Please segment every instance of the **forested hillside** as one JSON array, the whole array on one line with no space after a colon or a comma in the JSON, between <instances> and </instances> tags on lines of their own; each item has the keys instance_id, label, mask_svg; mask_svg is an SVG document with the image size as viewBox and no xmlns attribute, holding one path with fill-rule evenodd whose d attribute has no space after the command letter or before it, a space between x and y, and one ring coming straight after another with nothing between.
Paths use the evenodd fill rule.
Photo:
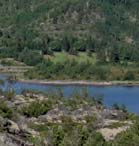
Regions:
<instances>
[{"instance_id":1,"label":"forested hillside","mask_svg":"<svg viewBox=\"0 0 139 146\"><path fill-rule=\"evenodd\" d=\"M139 78L139 0L0 0L0 73L5 73L0 76L0 145L5 146L17 146L21 145L28 146L139 146L139 117L137 114L129 113L125 106L115 103L111 106L112 101L119 101L119 103L125 103L129 105L129 110L133 108L137 111L138 92ZM104 100L104 105L102 99L103 93L107 96ZM120 94L114 95L117 91ZM99 89L98 85L103 85ZM91 95L97 95L93 98ZM44 92L38 91L42 89Z\"/></svg>"},{"instance_id":2,"label":"forested hillside","mask_svg":"<svg viewBox=\"0 0 139 146\"><path fill-rule=\"evenodd\" d=\"M88 56L95 55L97 62L109 63L128 64L135 63L139 61L139 19L139 2L136 0L21 0L1 0L0 3L0 57L12 57L23 62L30 65L34 65L40 63L42 60L44 55L49 55L53 56L55 52L61 52L63 51L76 56L81 52L86 52ZM28 60L31 58L33 61Z\"/></svg>"}]
</instances>

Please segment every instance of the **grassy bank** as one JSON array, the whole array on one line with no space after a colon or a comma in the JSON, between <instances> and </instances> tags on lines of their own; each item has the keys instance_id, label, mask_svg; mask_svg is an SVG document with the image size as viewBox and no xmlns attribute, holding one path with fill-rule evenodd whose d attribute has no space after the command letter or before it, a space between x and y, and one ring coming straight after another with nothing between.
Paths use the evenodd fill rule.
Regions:
<instances>
[{"instance_id":1,"label":"grassy bank","mask_svg":"<svg viewBox=\"0 0 139 146\"><path fill-rule=\"evenodd\" d=\"M105 82L114 81L139 81L139 73L138 64L122 64L100 63L98 62L94 64L89 62L80 62L73 60L72 61L68 60L56 63L50 60L46 60L41 63L40 63L32 69L25 73L25 77L29 79L40 79L45 80L43 79L54 80L83 80L102 81L107 81Z\"/></svg>"},{"instance_id":2,"label":"grassy bank","mask_svg":"<svg viewBox=\"0 0 139 146\"><path fill-rule=\"evenodd\" d=\"M95 53L90 56L85 52L79 52L78 55L70 55L69 53L63 52L56 52L52 55L54 56L46 55L44 56L46 60L50 59L52 62L57 63L61 63L67 61L73 61L73 60L78 62L79 63L83 63L81 62L85 63L90 62L88 63L95 64L97 60L96 58L96 54Z\"/></svg>"}]
</instances>

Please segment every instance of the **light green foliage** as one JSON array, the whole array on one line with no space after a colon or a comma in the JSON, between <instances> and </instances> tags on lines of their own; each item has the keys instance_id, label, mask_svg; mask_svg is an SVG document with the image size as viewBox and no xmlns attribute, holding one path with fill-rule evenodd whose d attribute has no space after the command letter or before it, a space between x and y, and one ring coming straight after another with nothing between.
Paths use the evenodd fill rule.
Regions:
<instances>
[{"instance_id":1,"label":"light green foliage","mask_svg":"<svg viewBox=\"0 0 139 146\"><path fill-rule=\"evenodd\" d=\"M73 55L69 55L68 53L64 52L57 52L53 54L55 55L51 58L49 59L56 63L60 62L64 62L69 60L72 61L74 60L80 63L83 62L87 62L93 64L97 63L96 62L96 57L94 53L93 56L90 57L86 54L88 53L83 52L85 53L80 52L80 54L79 52L77 56Z\"/></svg>"},{"instance_id":2,"label":"light green foliage","mask_svg":"<svg viewBox=\"0 0 139 146\"><path fill-rule=\"evenodd\" d=\"M29 136L28 141L34 144L34 146L45 146L43 142L43 141L44 140L39 137L30 137Z\"/></svg>"}]
</instances>

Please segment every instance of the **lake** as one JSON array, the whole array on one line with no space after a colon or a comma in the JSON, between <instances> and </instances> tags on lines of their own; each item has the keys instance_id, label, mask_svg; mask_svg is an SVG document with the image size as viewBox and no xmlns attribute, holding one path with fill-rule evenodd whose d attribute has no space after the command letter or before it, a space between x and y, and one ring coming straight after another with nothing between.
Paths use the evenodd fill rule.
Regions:
<instances>
[{"instance_id":1,"label":"lake","mask_svg":"<svg viewBox=\"0 0 139 146\"><path fill-rule=\"evenodd\" d=\"M75 89L78 91L82 90L85 88L87 89L90 96L95 97L103 97L104 104L109 107L110 107L115 103L119 104L120 105L124 104L127 108L129 112L131 112L139 114L139 86L128 87L124 86L95 86L89 85L91 86L72 85L48 85L33 83L28 83L17 82L11 86L15 89L15 90L17 94L20 94L23 89L30 89L42 91L46 92L50 90L50 89L55 90L60 87L66 97L70 97L75 90ZM4 87L3 87L5 90L8 84L8 83L6 82ZM2 76L0 78L4 78L6 77Z\"/></svg>"}]
</instances>

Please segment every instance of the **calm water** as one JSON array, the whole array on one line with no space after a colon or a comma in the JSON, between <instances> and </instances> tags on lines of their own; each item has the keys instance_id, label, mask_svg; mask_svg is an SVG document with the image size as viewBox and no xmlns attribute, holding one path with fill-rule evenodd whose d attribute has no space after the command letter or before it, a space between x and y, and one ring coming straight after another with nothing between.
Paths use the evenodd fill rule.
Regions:
<instances>
[{"instance_id":1,"label":"calm water","mask_svg":"<svg viewBox=\"0 0 139 146\"><path fill-rule=\"evenodd\" d=\"M109 107L115 103L117 103L120 105L124 104L127 107L128 111L132 112L137 113L139 114L139 86L128 87L118 86L85 86L87 89L90 95L93 96L98 97L103 96L104 102L105 105ZM20 94L23 89L33 89L35 90L46 91L46 92L51 89L50 88L54 90L58 88L59 86L63 91L65 96L70 97L68 96L72 95L73 91L75 91L75 89L78 91L82 90L84 86L70 85L65 86L65 85L56 86L52 85L44 85L40 84L24 83L18 82L12 85L14 89L15 89L17 94ZM6 88L7 84L6 82L4 89Z\"/></svg>"}]
</instances>

